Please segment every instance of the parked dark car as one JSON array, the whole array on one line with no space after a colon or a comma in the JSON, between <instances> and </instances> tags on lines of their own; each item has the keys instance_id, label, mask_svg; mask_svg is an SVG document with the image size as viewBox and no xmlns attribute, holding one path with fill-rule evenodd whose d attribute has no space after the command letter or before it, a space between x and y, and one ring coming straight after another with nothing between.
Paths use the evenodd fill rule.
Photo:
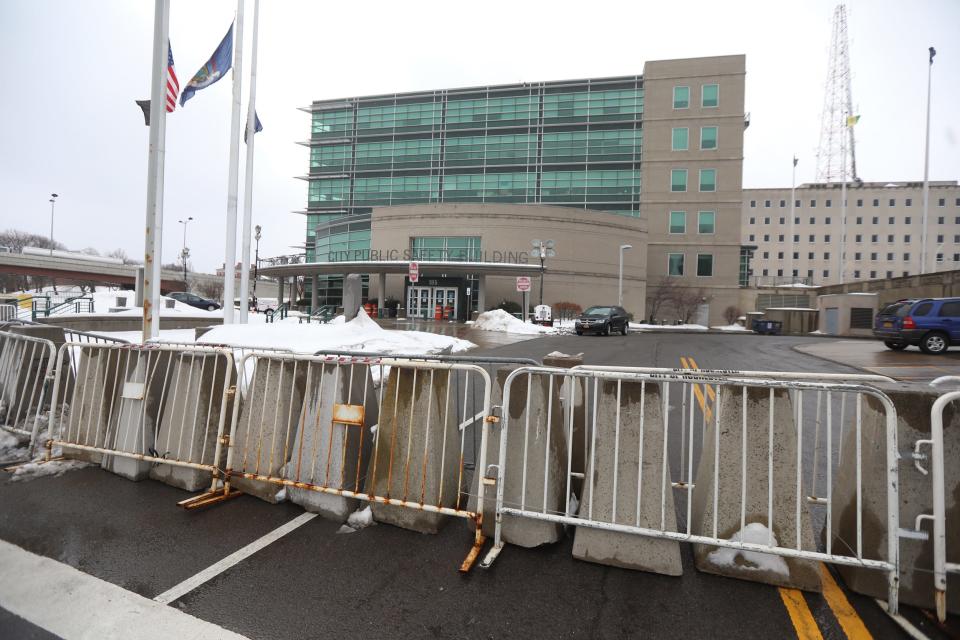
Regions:
<instances>
[{"instance_id":1,"label":"parked dark car","mask_svg":"<svg viewBox=\"0 0 960 640\"><path fill-rule=\"evenodd\" d=\"M918 346L926 354L944 354L953 342L960 342L960 298L926 299L905 299L887 305L875 316L873 332L876 338L883 340L885 345L892 350L901 350L909 346Z\"/></svg>"},{"instance_id":2,"label":"parked dark car","mask_svg":"<svg viewBox=\"0 0 960 640\"><path fill-rule=\"evenodd\" d=\"M173 292L167 296L185 304L198 308L212 311L220 309L221 305L214 301L192 294L184 292Z\"/></svg>"},{"instance_id":3,"label":"parked dark car","mask_svg":"<svg viewBox=\"0 0 960 640\"><path fill-rule=\"evenodd\" d=\"M629 315L621 306L593 306L586 310L575 319L575 329L578 336L584 333L597 333L605 336L618 331L627 336L629 325Z\"/></svg>"}]
</instances>

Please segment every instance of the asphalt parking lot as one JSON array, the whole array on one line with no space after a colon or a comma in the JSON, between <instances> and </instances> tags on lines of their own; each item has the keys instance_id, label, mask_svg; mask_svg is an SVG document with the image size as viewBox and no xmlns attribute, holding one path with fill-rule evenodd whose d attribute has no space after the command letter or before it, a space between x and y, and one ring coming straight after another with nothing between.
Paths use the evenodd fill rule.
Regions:
<instances>
[{"instance_id":1,"label":"asphalt parking lot","mask_svg":"<svg viewBox=\"0 0 960 640\"><path fill-rule=\"evenodd\" d=\"M0 539L152 600L299 517L302 524L176 598L169 607L250 638L505 638L509 637L618 638L638 637L781 638L908 637L871 599L838 589L826 595L805 593L698 573L694 568L689 545L682 545L684 576L676 578L578 562L571 557L571 538L540 549L507 548L492 568L461 575L456 570L470 546L471 535L463 521L452 520L434 537L379 524L350 534L337 534L340 525L318 517L303 519L303 510L292 504L273 505L245 496L197 512L184 512L175 503L189 494L149 480L134 484L94 467L23 483L0 477ZM822 359L808 348L838 343L827 339L706 334L650 333L611 337L546 336L478 350L475 354L540 358L553 351L583 354L586 363L678 367L682 361L704 368L857 373L858 368ZM53 637L42 628L0 609L0 637ZM957 628L939 629L924 613L904 607L904 617L930 638L956 637ZM891 354L908 361L918 353ZM0 581L17 580L6 573Z\"/></svg>"}]
</instances>

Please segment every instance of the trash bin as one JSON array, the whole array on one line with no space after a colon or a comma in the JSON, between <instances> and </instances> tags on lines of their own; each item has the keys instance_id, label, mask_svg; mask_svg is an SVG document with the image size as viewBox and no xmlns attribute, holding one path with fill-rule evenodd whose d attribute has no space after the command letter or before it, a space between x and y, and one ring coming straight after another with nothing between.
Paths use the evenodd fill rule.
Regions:
<instances>
[{"instance_id":1,"label":"trash bin","mask_svg":"<svg viewBox=\"0 0 960 640\"><path fill-rule=\"evenodd\" d=\"M773 320L762 319L758 319L753 321L753 331L758 334L763 335L780 335L782 330L782 322Z\"/></svg>"}]
</instances>

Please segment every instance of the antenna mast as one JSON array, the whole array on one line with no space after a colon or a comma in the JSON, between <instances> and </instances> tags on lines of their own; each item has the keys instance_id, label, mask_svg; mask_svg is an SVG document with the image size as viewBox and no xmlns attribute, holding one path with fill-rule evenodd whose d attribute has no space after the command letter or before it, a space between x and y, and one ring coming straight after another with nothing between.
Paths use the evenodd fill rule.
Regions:
<instances>
[{"instance_id":1,"label":"antenna mast","mask_svg":"<svg viewBox=\"0 0 960 640\"><path fill-rule=\"evenodd\" d=\"M846 9L841 3L834 10L832 21L832 33L821 125L820 139L816 156L817 160L816 178L818 182L834 182L845 181L849 178L859 182L855 158L854 127L847 125L847 118L853 115L852 94Z\"/></svg>"}]
</instances>

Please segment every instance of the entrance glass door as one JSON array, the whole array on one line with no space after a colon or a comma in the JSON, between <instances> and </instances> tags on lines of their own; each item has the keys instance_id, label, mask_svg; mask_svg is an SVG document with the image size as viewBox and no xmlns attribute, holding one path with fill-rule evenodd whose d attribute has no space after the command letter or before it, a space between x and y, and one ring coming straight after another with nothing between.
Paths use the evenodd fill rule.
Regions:
<instances>
[{"instance_id":1,"label":"entrance glass door","mask_svg":"<svg viewBox=\"0 0 960 640\"><path fill-rule=\"evenodd\" d=\"M407 317L412 318L423 318L432 317L433 312L432 305L432 288L428 287L410 287L408 290L408 310Z\"/></svg>"},{"instance_id":2,"label":"entrance glass door","mask_svg":"<svg viewBox=\"0 0 960 640\"><path fill-rule=\"evenodd\" d=\"M435 305L441 305L443 308L443 317L446 319L456 319L457 315L457 297L458 289L449 287L438 287L434 289L434 297Z\"/></svg>"}]
</instances>

